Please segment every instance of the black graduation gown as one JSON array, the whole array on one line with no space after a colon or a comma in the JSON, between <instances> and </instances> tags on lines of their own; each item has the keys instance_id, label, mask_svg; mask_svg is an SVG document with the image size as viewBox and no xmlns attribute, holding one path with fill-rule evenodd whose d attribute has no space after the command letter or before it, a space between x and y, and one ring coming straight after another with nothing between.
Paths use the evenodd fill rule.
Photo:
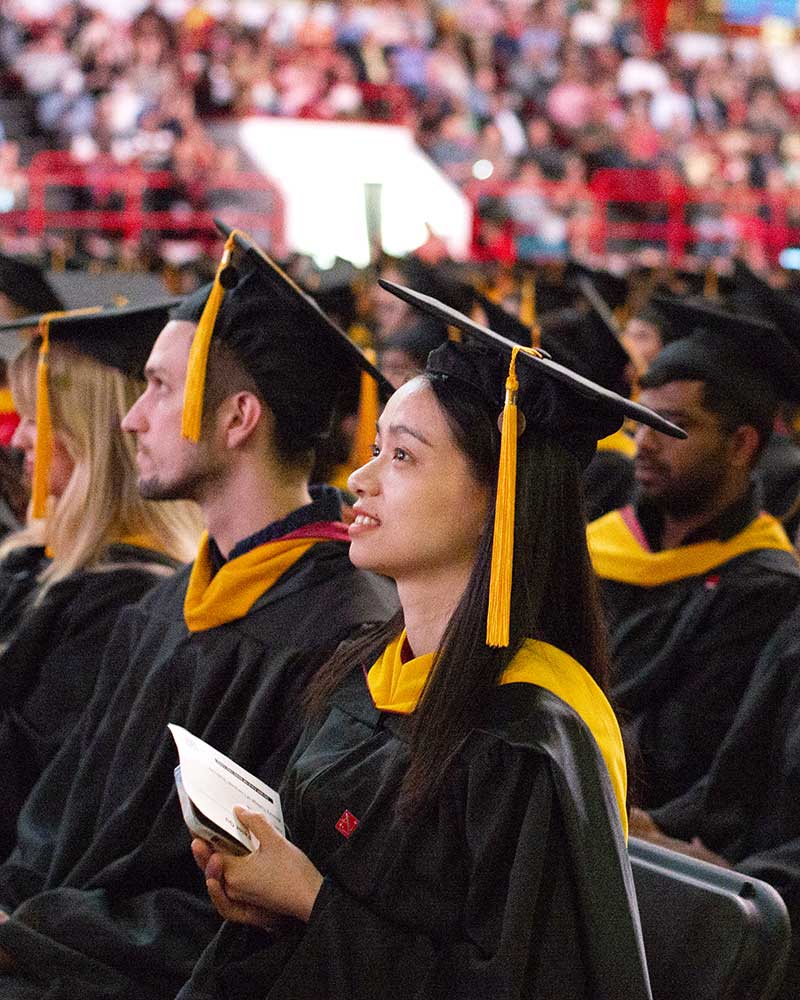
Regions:
<instances>
[{"instance_id":1,"label":"black graduation gown","mask_svg":"<svg viewBox=\"0 0 800 1000\"><path fill-rule=\"evenodd\" d=\"M190 852L190 836L184 827L174 787L175 748L166 723L178 722L275 787L301 731L298 699L311 673L361 624L391 617L397 606L393 584L352 567L346 542L328 541L315 544L255 603L245 618L191 634L184 623L183 608L190 567L150 592L140 604L123 610L107 648L93 699L72 736L42 776L20 814L17 848L0 870L0 906L13 914L0 928L0 943L16 957L18 974L0 978L0 998L46 997L50 1000L173 997L219 925Z\"/></svg>"},{"instance_id":2,"label":"black graduation gown","mask_svg":"<svg viewBox=\"0 0 800 1000\"><path fill-rule=\"evenodd\" d=\"M696 836L743 873L759 878L775 886L788 906L793 929L793 941L787 980L780 996L793 1000L800 996L800 608L786 622L765 650L735 721L708 774L683 796L652 812L654 820L670 835L687 841Z\"/></svg>"},{"instance_id":3,"label":"black graduation gown","mask_svg":"<svg viewBox=\"0 0 800 1000\"><path fill-rule=\"evenodd\" d=\"M173 572L179 564L156 551L130 545L114 544L96 568L75 573L51 586L40 605L33 603L34 592L30 593L16 627L0 654L0 758L5 764L0 770L0 858L5 858L15 844L17 816L34 783L68 736L91 697L102 656L118 614L125 605L137 602L157 582Z\"/></svg>"},{"instance_id":4,"label":"black graduation gown","mask_svg":"<svg viewBox=\"0 0 800 1000\"><path fill-rule=\"evenodd\" d=\"M601 594L609 623L613 669L611 695L634 759L631 785L640 804L650 809L682 794L707 771L716 752L732 723L759 656L780 623L800 601L800 567L792 553L774 549L756 549L731 559L709 572L687 576L659 586L639 586L601 578Z\"/></svg>"},{"instance_id":5,"label":"black graduation gown","mask_svg":"<svg viewBox=\"0 0 800 1000\"><path fill-rule=\"evenodd\" d=\"M12 511L4 497L0 494L0 540L20 527Z\"/></svg>"},{"instance_id":6,"label":"black graduation gown","mask_svg":"<svg viewBox=\"0 0 800 1000\"><path fill-rule=\"evenodd\" d=\"M800 447L785 435L775 432L771 436L758 460L755 473L761 484L764 501L764 509L780 518L784 515L800 496ZM787 529L792 536L797 527L796 522Z\"/></svg>"},{"instance_id":7,"label":"black graduation gown","mask_svg":"<svg viewBox=\"0 0 800 1000\"><path fill-rule=\"evenodd\" d=\"M471 734L446 773L440 796L427 815L409 823L396 819L393 805L408 759L409 716L382 714L374 708L363 673L357 670L339 687L325 721L309 726L287 771L281 792L288 833L326 876L307 927L295 921L274 934L227 922L204 955L179 1000L332 1000L347 996L351 1000L477 1000L481 998L641 999L649 996L630 872L616 803L598 746L577 714L551 693L531 684L509 684L496 688L482 727ZM338 830L345 809L359 821L349 838Z\"/></svg>"},{"instance_id":8,"label":"black graduation gown","mask_svg":"<svg viewBox=\"0 0 800 1000\"><path fill-rule=\"evenodd\" d=\"M633 460L618 450L598 450L583 473L584 504L586 520L592 521L611 511L624 506L630 502L635 486Z\"/></svg>"},{"instance_id":9,"label":"black graduation gown","mask_svg":"<svg viewBox=\"0 0 800 1000\"><path fill-rule=\"evenodd\" d=\"M36 588L39 574L46 566L47 561L44 546L24 546L11 550L0 563L0 651L12 636L26 605L29 597Z\"/></svg>"}]
</instances>

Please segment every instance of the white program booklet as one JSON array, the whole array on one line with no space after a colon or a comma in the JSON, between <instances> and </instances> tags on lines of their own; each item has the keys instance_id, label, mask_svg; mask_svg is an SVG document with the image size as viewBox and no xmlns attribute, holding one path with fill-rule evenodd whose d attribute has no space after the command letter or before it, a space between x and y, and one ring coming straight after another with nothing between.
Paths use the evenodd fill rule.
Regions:
<instances>
[{"instance_id":1,"label":"white program booklet","mask_svg":"<svg viewBox=\"0 0 800 1000\"><path fill-rule=\"evenodd\" d=\"M263 814L272 827L285 837L285 831L279 794L224 755L180 726L169 723L169 729L177 745L180 765L175 770L176 783L184 819L191 832L220 850L244 855L257 849L258 841L238 821L233 811L235 806L242 806L251 811Z\"/></svg>"}]
</instances>

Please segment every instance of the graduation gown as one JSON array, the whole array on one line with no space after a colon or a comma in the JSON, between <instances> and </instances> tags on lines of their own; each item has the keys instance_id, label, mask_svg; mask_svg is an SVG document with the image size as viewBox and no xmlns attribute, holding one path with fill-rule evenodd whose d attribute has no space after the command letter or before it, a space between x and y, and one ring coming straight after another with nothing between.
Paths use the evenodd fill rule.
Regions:
<instances>
[{"instance_id":1,"label":"graduation gown","mask_svg":"<svg viewBox=\"0 0 800 1000\"><path fill-rule=\"evenodd\" d=\"M13 634L27 603L29 597L36 588L39 574L46 567L47 561L44 546L24 546L11 550L0 563L0 651L6 645Z\"/></svg>"},{"instance_id":2,"label":"graduation gown","mask_svg":"<svg viewBox=\"0 0 800 1000\"><path fill-rule=\"evenodd\" d=\"M5 536L19 528L19 524L13 512L4 497L0 494L0 541Z\"/></svg>"},{"instance_id":3,"label":"graduation gown","mask_svg":"<svg viewBox=\"0 0 800 1000\"><path fill-rule=\"evenodd\" d=\"M787 904L794 933L787 977L781 996L787 1000L795 1000L800 993L800 769L800 608L783 625L763 654L735 721L706 776L681 797L652 812L655 822L670 835L686 841L696 836L740 871L774 885Z\"/></svg>"},{"instance_id":4,"label":"graduation gown","mask_svg":"<svg viewBox=\"0 0 800 1000\"><path fill-rule=\"evenodd\" d=\"M612 699L620 715L626 740L635 755L633 783L640 803L650 809L682 794L705 773L734 718L761 651L785 616L800 602L800 565L781 527L767 515L754 515L724 541L714 540L652 552L634 508L628 508L595 521L588 529L589 547L609 621L612 658ZM746 503L736 515L746 515Z\"/></svg>"},{"instance_id":5,"label":"graduation gown","mask_svg":"<svg viewBox=\"0 0 800 1000\"><path fill-rule=\"evenodd\" d=\"M597 452L583 473L583 481L585 516L587 521L595 520L605 514L629 503L635 488L633 460L618 451L608 450Z\"/></svg>"},{"instance_id":6,"label":"graduation gown","mask_svg":"<svg viewBox=\"0 0 800 1000\"><path fill-rule=\"evenodd\" d=\"M599 442L597 451L583 473L584 506L587 521L593 521L607 513L624 506L630 502L635 488L634 473L635 442L623 429Z\"/></svg>"},{"instance_id":7,"label":"graduation gown","mask_svg":"<svg viewBox=\"0 0 800 1000\"><path fill-rule=\"evenodd\" d=\"M307 925L292 923L273 934L227 922L203 957L179 1000L332 1000L343 996L356 1000L475 1000L489 997L641 1000L649 996L629 867L616 803L598 746L582 719L556 695L532 683L510 683L494 689L482 726L471 733L447 770L440 793L428 813L408 823L397 818L394 805L407 763L411 716L382 713L375 708L362 671L356 669L335 693L327 718L307 728L280 789L288 833L326 877Z\"/></svg>"},{"instance_id":8,"label":"graduation gown","mask_svg":"<svg viewBox=\"0 0 800 1000\"><path fill-rule=\"evenodd\" d=\"M90 699L105 646L121 608L137 601L156 583L175 570L179 564L160 553L134 545L113 544L96 567L75 573L53 585L39 604L33 603L34 591L29 590L30 574L25 572L18 589L26 593L16 626L0 652L0 759L5 762L0 772L0 858L5 858L15 844L17 814L38 777L66 739ZM22 550L21 561L39 568L38 550Z\"/></svg>"},{"instance_id":9,"label":"graduation gown","mask_svg":"<svg viewBox=\"0 0 800 1000\"><path fill-rule=\"evenodd\" d=\"M764 509L778 517L782 517L800 496L800 447L784 434L774 432L760 455L755 472L762 487L764 502ZM798 524L796 519L787 529L792 536L796 530Z\"/></svg>"},{"instance_id":10,"label":"graduation gown","mask_svg":"<svg viewBox=\"0 0 800 1000\"><path fill-rule=\"evenodd\" d=\"M352 567L346 542L324 541L313 545L240 617L209 628L189 630L183 614L191 567L151 591L140 604L124 609L107 646L93 698L78 727L38 782L20 815L17 847L0 870L0 906L13 916L0 926L0 943L16 958L17 975L0 976L0 997L96 1000L172 998L220 924L190 853L190 836L183 823L174 785L175 748L166 728L168 721L181 724L275 787L300 733L299 698L309 677L343 640L365 623L390 618L397 606L393 584Z\"/></svg>"}]
</instances>

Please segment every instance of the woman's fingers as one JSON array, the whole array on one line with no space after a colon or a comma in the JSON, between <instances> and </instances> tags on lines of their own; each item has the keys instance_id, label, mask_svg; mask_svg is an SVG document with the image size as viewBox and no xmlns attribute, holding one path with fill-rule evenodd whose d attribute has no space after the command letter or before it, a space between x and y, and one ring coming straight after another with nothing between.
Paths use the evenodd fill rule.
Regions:
<instances>
[{"instance_id":1,"label":"woman's fingers","mask_svg":"<svg viewBox=\"0 0 800 1000\"><path fill-rule=\"evenodd\" d=\"M194 838L191 843L191 848L194 859L201 871L205 872L209 860L213 854L213 849L204 841L198 838Z\"/></svg>"},{"instance_id":2,"label":"woman's fingers","mask_svg":"<svg viewBox=\"0 0 800 1000\"><path fill-rule=\"evenodd\" d=\"M206 878L222 882L225 868L225 861L223 856L218 853L212 853L208 859L205 869Z\"/></svg>"},{"instance_id":3,"label":"woman's fingers","mask_svg":"<svg viewBox=\"0 0 800 1000\"><path fill-rule=\"evenodd\" d=\"M224 919L239 923L248 924L265 929L270 929L276 924L276 918L257 906L233 901L225 892L220 882L215 879L207 879L206 884L210 899L218 912Z\"/></svg>"},{"instance_id":4,"label":"woman's fingers","mask_svg":"<svg viewBox=\"0 0 800 1000\"><path fill-rule=\"evenodd\" d=\"M268 843L274 838L280 838L280 836L269 823L264 815L260 813L251 811L242 807L236 806L234 811L238 819L247 830L256 837L263 848L264 843Z\"/></svg>"}]
</instances>

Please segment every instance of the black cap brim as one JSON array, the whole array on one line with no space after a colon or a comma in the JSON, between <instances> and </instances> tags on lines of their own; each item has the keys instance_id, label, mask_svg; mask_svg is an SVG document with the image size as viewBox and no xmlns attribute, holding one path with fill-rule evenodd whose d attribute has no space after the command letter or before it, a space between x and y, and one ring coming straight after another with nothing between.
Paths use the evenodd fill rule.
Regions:
<instances>
[{"instance_id":1,"label":"black cap brim","mask_svg":"<svg viewBox=\"0 0 800 1000\"><path fill-rule=\"evenodd\" d=\"M132 376L141 376L154 343L161 331L169 320L169 311L181 300L171 299L144 306L106 307L93 312L74 312L51 318L49 325L50 343L63 343L80 353ZM32 315L0 326L0 332L27 330L36 337L41 315Z\"/></svg>"},{"instance_id":2,"label":"black cap brim","mask_svg":"<svg viewBox=\"0 0 800 1000\"><path fill-rule=\"evenodd\" d=\"M573 391L619 413L620 418L629 417L673 437L683 439L687 437L686 432L647 408L615 393L550 359L521 352L518 357L523 363L537 366L550 377L566 385ZM379 279L381 286L418 309L486 342L510 356L519 345L440 302L413 290Z\"/></svg>"},{"instance_id":3,"label":"black cap brim","mask_svg":"<svg viewBox=\"0 0 800 1000\"><path fill-rule=\"evenodd\" d=\"M343 330L327 315L310 294L301 289L280 267L244 235L218 220L214 220L218 230L227 238L233 234L235 248L230 266L236 271L248 260L250 266L258 266L260 274L268 283L273 292L285 300L290 300L292 307L316 329L331 339L342 356L356 368L370 375L377 383L380 398L385 402L394 391L391 385Z\"/></svg>"},{"instance_id":4,"label":"black cap brim","mask_svg":"<svg viewBox=\"0 0 800 1000\"><path fill-rule=\"evenodd\" d=\"M655 371L667 361L672 363L679 357L688 370L712 380L724 377L732 386L731 392L736 393L737 382L743 392L755 393L760 386L772 391L778 398L793 402L800 402L800 354L775 325L760 319L731 313L706 302L689 302L664 296L654 296L652 303L666 319L669 327L668 344L652 365Z\"/></svg>"}]
</instances>

